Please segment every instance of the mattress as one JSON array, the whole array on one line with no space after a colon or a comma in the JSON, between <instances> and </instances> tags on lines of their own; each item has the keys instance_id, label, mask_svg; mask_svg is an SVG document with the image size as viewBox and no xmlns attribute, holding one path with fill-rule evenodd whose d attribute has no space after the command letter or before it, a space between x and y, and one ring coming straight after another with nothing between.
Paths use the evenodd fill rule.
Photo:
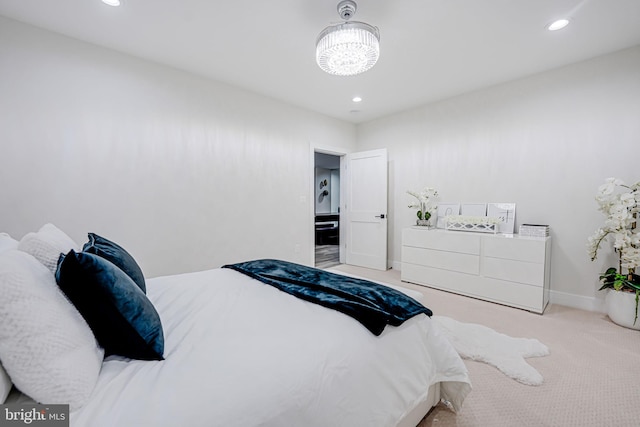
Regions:
<instances>
[{"instance_id":1,"label":"mattress","mask_svg":"<svg viewBox=\"0 0 640 427\"><path fill-rule=\"evenodd\" d=\"M163 361L140 361L114 356L105 359L97 384L89 402L70 416L71 426L203 426L306 426L311 427L396 426L426 401L429 388L438 383L441 396L457 411L471 388L467 371L460 357L430 319L422 313L397 327L387 326L380 336L375 336L355 320L341 313L296 298L230 269L214 269L206 271L147 279L147 294L159 313L164 328L165 350Z\"/></svg>"}]
</instances>

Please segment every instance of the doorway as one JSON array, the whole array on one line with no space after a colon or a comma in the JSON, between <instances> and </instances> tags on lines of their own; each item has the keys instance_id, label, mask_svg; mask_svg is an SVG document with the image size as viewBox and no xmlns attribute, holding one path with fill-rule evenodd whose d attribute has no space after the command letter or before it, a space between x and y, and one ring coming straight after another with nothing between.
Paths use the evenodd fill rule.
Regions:
<instances>
[{"instance_id":1,"label":"doorway","mask_svg":"<svg viewBox=\"0 0 640 427\"><path fill-rule=\"evenodd\" d=\"M314 227L315 249L315 266L322 269L332 267L340 264L340 178L340 156L326 153L314 152Z\"/></svg>"}]
</instances>

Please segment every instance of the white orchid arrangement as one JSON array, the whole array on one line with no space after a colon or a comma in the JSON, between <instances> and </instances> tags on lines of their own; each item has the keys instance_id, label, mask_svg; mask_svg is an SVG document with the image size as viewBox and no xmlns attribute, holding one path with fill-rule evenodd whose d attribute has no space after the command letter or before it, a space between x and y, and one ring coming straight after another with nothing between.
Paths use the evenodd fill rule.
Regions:
<instances>
[{"instance_id":1,"label":"white orchid arrangement","mask_svg":"<svg viewBox=\"0 0 640 427\"><path fill-rule=\"evenodd\" d=\"M606 217L604 226L597 229L593 235L588 239L588 252L592 261L596 259L598 250L603 242L607 240L610 235L613 239L613 246L619 257L618 268L612 267L607 269L605 273L599 276L602 284L601 290L608 288L630 291L636 293L636 321L638 313L638 303L640 296L640 277L634 272L640 265L640 234L636 224L640 203L640 180L632 185L627 185L621 180L614 178L608 178L605 183L599 187L596 199L599 205L599 209Z\"/></svg>"},{"instance_id":2,"label":"white orchid arrangement","mask_svg":"<svg viewBox=\"0 0 640 427\"><path fill-rule=\"evenodd\" d=\"M431 216L433 210L437 208L438 192L434 188L426 187L419 192L409 190L406 192L417 199L407 207L411 208L418 208L417 214L418 220L428 220Z\"/></svg>"},{"instance_id":3,"label":"white orchid arrangement","mask_svg":"<svg viewBox=\"0 0 640 427\"><path fill-rule=\"evenodd\" d=\"M634 269L640 266L640 230L635 226L640 204L640 181L630 186L626 185L621 180L614 178L608 178L605 183L599 187L596 199L599 205L599 209L606 217L604 226L598 229L589 239L589 253L592 260L596 260L597 252L601 245L609 236L613 237L613 247L620 255L620 269Z\"/></svg>"}]
</instances>

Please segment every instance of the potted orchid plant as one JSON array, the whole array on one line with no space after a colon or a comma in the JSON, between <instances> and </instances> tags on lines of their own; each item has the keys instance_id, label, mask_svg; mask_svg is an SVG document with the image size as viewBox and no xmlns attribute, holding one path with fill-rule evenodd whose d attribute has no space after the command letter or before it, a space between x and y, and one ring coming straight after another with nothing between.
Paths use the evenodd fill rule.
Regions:
<instances>
[{"instance_id":1,"label":"potted orchid plant","mask_svg":"<svg viewBox=\"0 0 640 427\"><path fill-rule=\"evenodd\" d=\"M406 192L417 199L407 207L411 208L417 208L417 225L424 226L429 226L432 213L437 207L438 191L430 187L426 187L420 191L413 191L409 190Z\"/></svg>"},{"instance_id":2,"label":"potted orchid plant","mask_svg":"<svg viewBox=\"0 0 640 427\"><path fill-rule=\"evenodd\" d=\"M599 205L599 210L605 215L606 219L603 227L598 228L593 235L589 237L588 250L592 261L596 259L598 251L602 244L611 237L613 241L613 247L618 256L618 265L607 269L599 278L602 285L600 290L611 289L606 298L607 314L615 323L635 329L640 329L640 322L637 322L640 297L640 276L636 274L636 270L640 265L640 234L636 224L640 203L640 181L632 185L627 185L621 180L614 178L608 178L604 184L599 187L596 199ZM632 315L621 311L623 306L632 306Z\"/></svg>"}]
</instances>

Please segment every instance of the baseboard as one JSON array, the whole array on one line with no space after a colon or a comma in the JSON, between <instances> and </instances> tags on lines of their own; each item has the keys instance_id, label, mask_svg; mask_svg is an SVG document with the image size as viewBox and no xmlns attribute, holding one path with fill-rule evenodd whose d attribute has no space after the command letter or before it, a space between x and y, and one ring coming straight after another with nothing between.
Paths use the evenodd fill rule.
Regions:
<instances>
[{"instance_id":1,"label":"baseboard","mask_svg":"<svg viewBox=\"0 0 640 427\"><path fill-rule=\"evenodd\" d=\"M550 303L571 307L588 311L604 313L606 311L604 299L593 297L588 297L551 290L550 293Z\"/></svg>"}]
</instances>

